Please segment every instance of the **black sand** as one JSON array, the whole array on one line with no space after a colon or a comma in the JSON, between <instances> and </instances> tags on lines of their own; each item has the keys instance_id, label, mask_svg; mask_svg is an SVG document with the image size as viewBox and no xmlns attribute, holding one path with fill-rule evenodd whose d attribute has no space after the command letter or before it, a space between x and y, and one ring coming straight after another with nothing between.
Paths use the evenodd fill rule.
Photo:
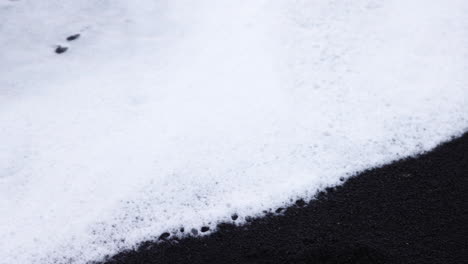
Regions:
<instances>
[{"instance_id":1,"label":"black sand","mask_svg":"<svg viewBox=\"0 0 468 264\"><path fill-rule=\"evenodd\" d=\"M106 263L138 263L142 264L159 263L311 263L428 263L433 264L468 263L468 134L441 146L429 153L415 158L399 161L381 168L370 170L350 179L341 186L320 195L309 204L299 203L281 213L254 220L247 225L241 227L223 223L211 236L185 238L181 240L171 240L169 236L162 243L146 242L136 251L123 252L109 259Z\"/></svg>"}]
</instances>

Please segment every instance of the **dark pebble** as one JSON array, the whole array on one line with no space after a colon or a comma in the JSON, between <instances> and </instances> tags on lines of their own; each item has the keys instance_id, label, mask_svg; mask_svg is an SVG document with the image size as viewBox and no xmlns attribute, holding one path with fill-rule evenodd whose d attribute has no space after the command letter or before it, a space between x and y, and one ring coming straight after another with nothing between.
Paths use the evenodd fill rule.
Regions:
<instances>
[{"instance_id":1,"label":"dark pebble","mask_svg":"<svg viewBox=\"0 0 468 264\"><path fill-rule=\"evenodd\" d=\"M72 41L78 39L80 36L80 34L73 34L75 35L71 35L66 38L67 41Z\"/></svg>"},{"instance_id":2,"label":"dark pebble","mask_svg":"<svg viewBox=\"0 0 468 264\"><path fill-rule=\"evenodd\" d=\"M170 233L166 232L164 232L164 233L160 235L159 239L161 240L165 240L166 239L170 236Z\"/></svg>"},{"instance_id":3,"label":"dark pebble","mask_svg":"<svg viewBox=\"0 0 468 264\"><path fill-rule=\"evenodd\" d=\"M210 228L206 226L204 226L201 228L201 232L206 232L210 230Z\"/></svg>"},{"instance_id":4,"label":"dark pebble","mask_svg":"<svg viewBox=\"0 0 468 264\"><path fill-rule=\"evenodd\" d=\"M55 53L60 54L61 54L67 51L68 49L68 47L60 46L60 45L55 49Z\"/></svg>"},{"instance_id":5,"label":"dark pebble","mask_svg":"<svg viewBox=\"0 0 468 264\"><path fill-rule=\"evenodd\" d=\"M302 207L306 205L305 201L302 199L298 199L300 200L297 200L295 204L300 207Z\"/></svg>"},{"instance_id":6,"label":"dark pebble","mask_svg":"<svg viewBox=\"0 0 468 264\"><path fill-rule=\"evenodd\" d=\"M231 217L232 220L234 221L238 219L238 215L237 214L233 214Z\"/></svg>"}]
</instances>

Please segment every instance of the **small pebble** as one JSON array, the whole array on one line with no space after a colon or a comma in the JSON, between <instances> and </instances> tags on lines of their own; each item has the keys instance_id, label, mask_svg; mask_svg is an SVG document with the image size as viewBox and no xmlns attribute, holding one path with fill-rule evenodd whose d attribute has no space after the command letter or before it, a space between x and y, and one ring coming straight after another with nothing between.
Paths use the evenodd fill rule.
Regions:
<instances>
[{"instance_id":1,"label":"small pebble","mask_svg":"<svg viewBox=\"0 0 468 264\"><path fill-rule=\"evenodd\" d=\"M60 54L61 54L67 51L68 49L68 47L60 46L60 45L55 49L55 53Z\"/></svg>"},{"instance_id":2,"label":"small pebble","mask_svg":"<svg viewBox=\"0 0 468 264\"><path fill-rule=\"evenodd\" d=\"M66 38L67 41L72 41L78 39L80 36L80 34L73 34L75 35L71 35Z\"/></svg>"},{"instance_id":3,"label":"small pebble","mask_svg":"<svg viewBox=\"0 0 468 264\"><path fill-rule=\"evenodd\" d=\"M203 226L201 229L201 232L206 232L210 230L211 229L207 226Z\"/></svg>"},{"instance_id":4,"label":"small pebble","mask_svg":"<svg viewBox=\"0 0 468 264\"><path fill-rule=\"evenodd\" d=\"M301 199L297 200L295 204L300 207L302 207L306 205L305 201Z\"/></svg>"},{"instance_id":5,"label":"small pebble","mask_svg":"<svg viewBox=\"0 0 468 264\"><path fill-rule=\"evenodd\" d=\"M232 220L234 221L238 219L238 215L237 214L233 214L231 217Z\"/></svg>"},{"instance_id":6,"label":"small pebble","mask_svg":"<svg viewBox=\"0 0 468 264\"><path fill-rule=\"evenodd\" d=\"M170 233L166 232L162 234L161 234L159 238L160 240L164 240L168 238L170 235Z\"/></svg>"}]
</instances>

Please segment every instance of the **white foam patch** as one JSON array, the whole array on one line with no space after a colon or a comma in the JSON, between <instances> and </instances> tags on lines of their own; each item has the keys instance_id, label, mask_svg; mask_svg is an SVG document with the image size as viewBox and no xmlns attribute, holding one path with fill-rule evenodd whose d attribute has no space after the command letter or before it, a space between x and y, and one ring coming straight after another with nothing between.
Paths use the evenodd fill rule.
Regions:
<instances>
[{"instance_id":1,"label":"white foam patch","mask_svg":"<svg viewBox=\"0 0 468 264\"><path fill-rule=\"evenodd\" d=\"M466 130L468 126L468 2L461 0L387 0L212 1L40 0L3 1L0 7L0 263L82 263L95 260L182 226L187 230L228 220L232 213L239 213L241 222L246 215L259 215L262 210L287 205L292 197L310 198L318 189L337 184L342 176L428 150ZM58 43L69 45L69 50L60 56L52 52ZM83 34L77 41L67 43L64 38L75 33Z\"/></svg>"}]
</instances>

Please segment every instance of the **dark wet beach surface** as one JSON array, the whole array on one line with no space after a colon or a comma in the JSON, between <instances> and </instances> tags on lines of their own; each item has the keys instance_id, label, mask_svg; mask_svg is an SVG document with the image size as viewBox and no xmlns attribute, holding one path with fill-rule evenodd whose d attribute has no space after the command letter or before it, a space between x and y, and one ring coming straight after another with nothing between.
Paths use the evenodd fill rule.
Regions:
<instances>
[{"instance_id":1,"label":"dark wet beach surface","mask_svg":"<svg viewBox=\"0 0 468 264\"><path fill-rule=\"evenodd\" d=\"M107 263L218 263L399 263L467 263L468 254L468 133L451 141L422 156L399 161L381 168L370 170L348 180L341 186L320 193L315 200L307 204L298 201L294 206L252 221L243 226L236 226L228 223L219 225L218 230L209 236L178 239L165 238L163 242L147 242L142 244L138 250L123 252L108 259Z\"/></svg>"}]
</instances>

